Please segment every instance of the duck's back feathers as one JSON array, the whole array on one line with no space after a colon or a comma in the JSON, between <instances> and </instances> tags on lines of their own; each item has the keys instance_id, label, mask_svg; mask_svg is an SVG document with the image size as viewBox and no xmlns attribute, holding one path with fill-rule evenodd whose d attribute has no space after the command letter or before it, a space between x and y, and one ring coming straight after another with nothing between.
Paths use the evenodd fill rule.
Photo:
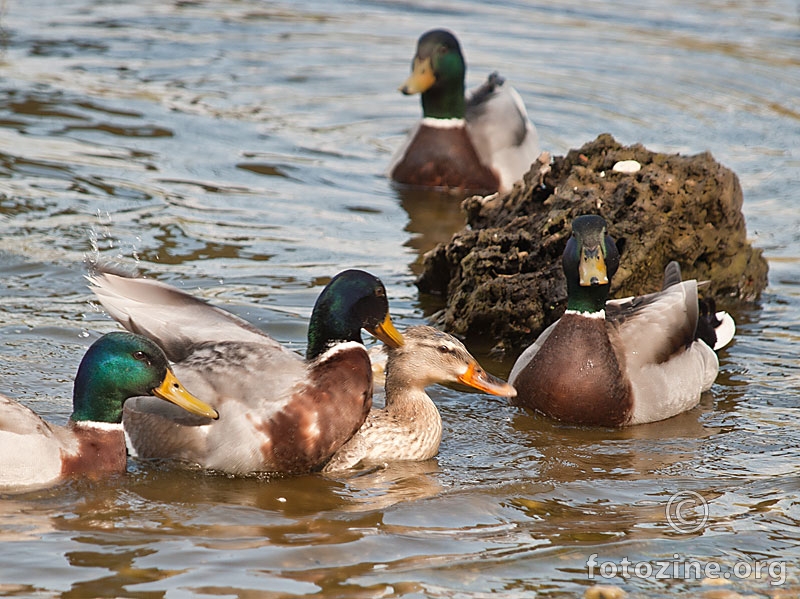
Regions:
<instances>
[{"instance_id":1,"label":"duck's back feathers","mask_svg":"<svg viewBox=\"0 0 800 599\"><path fill-rule=\"evenodd\" d=\"M483 147L490 150L508 146L521 146L529 132L527 113L520 96L512 87L504 85L505 81L498 73L492 73L484 84L474 90L467 100L466 107L466 119L469 125L474 139L481 139ZM487 135L486 127L491 127L494 122L495 135Z\"/></svg>"},{"instance_id":2,"label":"duck's back feathers","mask_svg":"<svg viewBox=\"0 0 800 599\"><path fill-rule=\"evenodd\" d=\"M665 268L662 286L662 290L666 289L671 286L682 282L682 275L680 267L677 261L670 261Z\"/></svg>"},{"instance_id":3,"label":"duck's back feathers","mask_svg":"<svg viewBox=\"0 0 800 599\"><path fill-rule=\"evenodd\" d=\"M702 341L696 341L684 350L674 355L669 361L659 364L645 364L635 372L628 372L636 401L627 424L638 424L659 421L676 415L693 408L699 403L701 393L711 388L718 373L719 364L717 356L711 348Z\"/></svg>"},{"instance_id":4,"label":"duck's back feathers","mask_svg":"<svg viewBox=\"0 0 800 599\"><path fill-rule=\"evenodd\" d=\"M628 424L635 424L662 420L692 408L698 403L701 392L709 389L717 376L719 366L717 356L709 345L697 338L697 327L699 318L698 285L696 280L682 281L677 263L671 263L665 271L663 290L655 293L623 300L609 300L605 306L608 324L617 328L620 338L620 347L625 349L627 375L636 399Z\"/></svg>"},{"instance_id":5,"label":"duck's back feathers","mask_svg":"<svg viewBox=\"0 0 800 599\"><path fill-rule=\"evenodd\" d=\"M0 487L7 488L17 486L21 483L25 486L34 486L46 484L59 478L61 470L60 452L64 438L58 428L50 425L29 408L10 398L0 395L0 447L3 453L0 471Z\"/></svg>"},{"instance_id":6,"label":"duck's back feathers","mask_svg":"<svg viewBox=\"0 0 800 599\"><path fill-rule=\"evenodd\" d=\"M694 341L698 314L697 281L692 280L670 285L664 290L651 294L618 300L609 300L606 304L606 320L618 329L622 344L629 349L630 368L635 368L648 363L661 364L685 349Z\"/></svg>"},{"instance_id":7,"label":"duck's back feathers","mask_svg":"<svg viewBox=\"0 0 800 599\"><path fill-rule=\"evenodd\" d=\"M31 409L15 400L0 394L0 434L12 434L21 436L26 435L36 435L43 438L51 438L55 436L54 427L45 421Z\"/></svg>"},{"instance_id":8,"label":"duck's back feathers","mask_svg":"<svg viewBox=\"0 0 800 599\"><path fill-rule=\"evenodd\" d=\"M530 168L541 152L537 131L529 119L522 99L516 90L505 82L497 73L492 73L484 84L475 90L467 100L466 111L467 130L482 164L488 166L498 177L500 191L509 190Z\"/></svg>"}]
</instances>

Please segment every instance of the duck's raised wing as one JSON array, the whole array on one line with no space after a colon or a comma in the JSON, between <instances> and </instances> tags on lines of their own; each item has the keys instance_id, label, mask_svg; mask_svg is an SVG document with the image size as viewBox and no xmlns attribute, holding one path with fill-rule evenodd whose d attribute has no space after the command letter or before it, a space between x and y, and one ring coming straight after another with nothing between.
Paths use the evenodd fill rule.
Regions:
<instances>
[{"instance_id":1,"label":"duck's raised wing","mask_svg":"<svg viewBox=\"0 0 800 599\"><path fill-rule=\"evenodd\" d=\"M90 287L101 304L111 316L131 332L142 334L159 344L172 362L180 362L198 346L210 342L245 342L268 346L280 351L288 351L276 341L244 320L230 313L210 305L204 301L171 286L154 280L126 277L106 272L99 271L88 276Z\"/></svg>"}]
</instances>

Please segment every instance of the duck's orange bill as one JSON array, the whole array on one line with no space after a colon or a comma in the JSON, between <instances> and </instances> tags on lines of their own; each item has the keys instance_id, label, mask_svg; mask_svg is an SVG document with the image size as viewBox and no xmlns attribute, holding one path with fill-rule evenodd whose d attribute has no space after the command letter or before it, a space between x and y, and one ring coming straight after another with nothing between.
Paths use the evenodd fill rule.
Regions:
<instances>
[{"instance_id":1,"label":"duck's orange bill","mask_svg":"<svg viewBox=\"0 0 800 599\"><path fill-rule=\"evenodd\" d=\"M414 59L412 73L399 89L403 94L408 95L425 92L435 83L436 79L430 58L423 59L417 58Z\"/></svg>"},{"instance_id":2,"label":"duck's orange bill","mask_svg":"<svg viewBox=\"0 0 800 599\"><path fill-rule=\"evenodd\" d=\"M164 380L159 387L153 389L153 394L158 397L174 404L193 414L216 420L220 417L217 411L188 392L185 388L178 380L170 368L168 368Z\"/></svg>"},{"instance_id":3,"label":"duck's orange bill","mask_svg":"<svg viewBox=\"0 0 800 599\"><path fill-rule=\"evenodd\" d=\"M508 383L488 373L474 361L463 374L458 377L459 381L474 388L493 395L508 397L515 397L517 394L516 389Z\"/></svg>"}]
</instances>

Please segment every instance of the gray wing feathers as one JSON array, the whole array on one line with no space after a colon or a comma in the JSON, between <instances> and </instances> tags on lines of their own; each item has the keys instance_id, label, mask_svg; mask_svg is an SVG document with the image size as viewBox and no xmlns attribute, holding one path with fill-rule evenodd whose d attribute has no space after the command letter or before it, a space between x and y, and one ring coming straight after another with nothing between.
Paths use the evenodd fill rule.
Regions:
<instances>
[{"instance_id":1,"label":"gray wing feathers","mask_svg":"<svg viewBox=\"0 0 800 599\"><path fill-rule=\"evenodd\" d=\"M529 119L522 99L513 87L504 83L502 79L493 74L486 83L475 91L467 101L466 118L468 131L481 161L486 165L496 171L501 180L501 189L510 189L515 181L522 177L541 153L537 131Z\"/></svg>"},{"instance_id":2,"label":"gray wing feathers","mask_svg":"<svg viewBox=\"0 0 800 599\"><path fill-rule=\"evenodd\" d=\"M172 361L179 361L191 352L191 347L211 341L239 341L263 344L283 350L281 345L242 319L168 285L153 280L123 277L108 273L98 273L87 277L98 300L111 316L130 331L145 335L158 343Z\"/></svg>"},{"instance_id":3,"label":"gray wing feathers","mask_svg":"<svg viewBox=\"0 0 800 599\"><path fill-rule=\"evenodd\" d=\"M629 359L630 363L629 368L639 365L663 363L675 354L690 346L694 339L698 315L697 284L694 280L674 284L660 292L630 299L607 302L607 318L618 327L619 333Z\"/></svg>"},{"instance_id":4,"label":"gray wing feathers","mask_svg":"<svg viewBox=\"0 0 800 599\"><path fill-rule=\"evenodd\" d=\"M54 435L54 429L36 413L26 406L13 399L0 395L0 430L22 435L26 435L30 434L51 437Z\"/></svg>"}]
</instances>

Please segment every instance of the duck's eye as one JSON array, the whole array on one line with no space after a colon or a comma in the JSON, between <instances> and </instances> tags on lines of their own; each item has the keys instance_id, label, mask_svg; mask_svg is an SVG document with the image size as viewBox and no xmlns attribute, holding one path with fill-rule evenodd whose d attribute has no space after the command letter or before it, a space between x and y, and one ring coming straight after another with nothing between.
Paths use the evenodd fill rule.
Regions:
<instances>
[{"instance_id":1,"label":"duck's eye","mask_svg":"<svg viewBox=\"0 0 800 599\"><path fill-rule=\"evenodd\" d=\"M141 361L148 365L151 365L151 360L149 356L145 352L141 351L135 351L132 355L135 360Z\"/></svg>"},{"instance_id":2,"label":"duck's eye","mask_svg":"<svg viewBox=\"0 0 800 599\"><path fill-rule=\"evenodd\" d=\"M452 353L453 350L450 347L446 345L441 345L438 347L438 351L443 354L447 354Z\"/></svg>"}]
</instances>

